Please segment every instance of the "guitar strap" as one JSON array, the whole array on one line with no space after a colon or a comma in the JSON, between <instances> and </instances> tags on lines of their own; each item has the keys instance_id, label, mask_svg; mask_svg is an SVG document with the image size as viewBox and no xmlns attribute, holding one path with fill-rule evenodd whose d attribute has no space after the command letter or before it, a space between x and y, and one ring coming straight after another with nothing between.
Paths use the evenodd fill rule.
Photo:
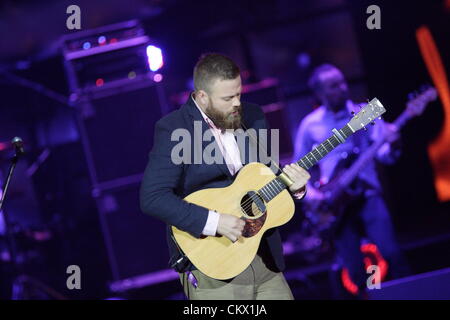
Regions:
<instances>
[{"instance_id":1,"label":"guitar strap","mask_svg":"<svg viewBox=\"0 0 450 320\"><path fill-rule=\"evenodd\" d=\"M174 269L178 272L180 273L185 272L188 267L191 263L187 256L184 253L176 241L176 240L173 235L171 228L169 228L169 232L173 242L176 246L178 251L181 256L180 258L172 256L170 261L172 261L172 259L177 259L171 263L170 267Z\"/></svg>"},{"instance_id":2,"label":"guitar strap","mask_svg":"<svg viewBox=\"0 0 450 320\"><path fill-rule=\"evenodd\" d=\"M269 158L270 162L274 164L274 166L278 169L281 174L282 170L278 165L272 158L272 154L269 155L266 148L259 143L259 134L256 138L252 135L252 131L248 130L248 129L242 121L241 124L241 125L248 134L248 135L255 143L255 144L258 148L258 150L259 152L259 148L261 148L267 156ZM267 143L269 142L269 138L271 142L272 137L270 135L270 139L268 135L268 138ZM258 154L259 155L260 153L258 152ZM260 160L261 162L261 159L257 159Z\"/></svg>"}]
</instances>

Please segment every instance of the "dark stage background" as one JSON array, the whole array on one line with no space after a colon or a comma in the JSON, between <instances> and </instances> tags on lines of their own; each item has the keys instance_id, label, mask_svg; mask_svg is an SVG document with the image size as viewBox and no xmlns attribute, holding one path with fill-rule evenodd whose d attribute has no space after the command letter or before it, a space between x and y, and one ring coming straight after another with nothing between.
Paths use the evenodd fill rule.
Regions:
<instances>
[{"instance_id":1,"label":"dark stage background","mask_svg":"<svg viewBox=\"0 0 450 320\"><path fill-rule=\"evenodd\" d=\"M6 147L14 136L23 137L27 153L19 163L4 208L13 222L21 268L13 268L8 261L3 237L1 270L3 296L7 296L10 282L18 278L14 271L32 278L21 287L22 297L35 298L103 299L115 297L127 299L183 299L178 278L168 268L164 224L140 213L138 203L138 188L151 146L154 123L163 115L177 108L192 88L192 68L202 52L216 51L229 55L241 66L244 84L259 84L245 94L242 99L270 106L264 109L271 126L281 130L281 163L289 162L297 126L302 118L313 109L315 101L307 87L307 80L313 68L328 61L342 69L349 83L352 99L362 102L377 96L389 110L384 118L391 122L404 110L408 94L431 80L419 50L415 36L416 29L423 25L430 27L449 75L449 1L265 0L224 1L136 0L55 1L8 0L0 2L0 143L0 167L2 174L6 174L12 151ZM438 202L427 147L442 129L444 114L440 100L430 104L422 116L412 120L402 133L403 155L394 166L379 168L398 238L416 275L450 267L450 202ZM131 56L146 58L133 51L113 62L96 58L84 65L67 58L65 43L78 32L66 28L66 8L73 3L81 8L81 31L85 32L135 19L152 44L162 49L164 66L141 81L138 72L109 87L108 79L89 84L95 89L88 91L89 80L102 77L102 72L114 74L113 66L129 65L141 70ZM287 271L286 276L296 299L334 299L333 284L339 273L331 250L319 253L302 251L301 245L289 246L289 240L298 232L302 217L301 212L281 230L286 246ZM78 265L82 272L82 289L69 290L66 285L68 265ZM381 30L370 30L366 27L367 7L374 4L381 8ZM96 69L99 73L93 76L81 71Z\"/></svg>"}]
</instances>

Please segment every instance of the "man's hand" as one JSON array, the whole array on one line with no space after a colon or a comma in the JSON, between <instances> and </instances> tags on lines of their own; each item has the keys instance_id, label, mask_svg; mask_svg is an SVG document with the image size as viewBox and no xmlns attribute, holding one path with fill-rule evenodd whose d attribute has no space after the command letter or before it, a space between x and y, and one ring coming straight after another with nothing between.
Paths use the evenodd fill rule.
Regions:
<instances>
[{"instance_id":1,"label":"man's hand","mask_svg":"<svg viewBox=\"0 0 450 320\"><path fill-rule=\"evenodd\" d=\"M217 228L217 233L226 237L233 242L237 241L242 234L245 225L245 221L235 216L228 214L220 214L219 220Z\"/></svg>"},{"instance_id":2,"label":"man's hand","mask_svg":"<svg viewBox=\"0 0 450 320\"><path fill-rule=\"evenodd\" d=\"M287 165L283 168L283 172L288 175L290 179L294 182L289 188L290 191L294 193L304 187L309 179L310 179L310 175L307 171L300 167L296 162L292 164Z\"/></svg>"}]
</instances>

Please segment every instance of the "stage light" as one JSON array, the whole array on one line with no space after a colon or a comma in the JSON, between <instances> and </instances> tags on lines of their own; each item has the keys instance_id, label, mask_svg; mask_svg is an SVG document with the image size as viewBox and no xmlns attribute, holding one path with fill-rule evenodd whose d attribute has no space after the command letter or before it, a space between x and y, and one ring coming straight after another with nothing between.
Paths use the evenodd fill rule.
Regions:
<instances>
[{"instance_id":1,"label":"stage light","mask_svg":"<svg viewBox=\"0 0 450 320\"><path fill-rule=\"evenodd\" d=\"M311 63L311 58L309 54L304 52L297 54L297 64L300 68L305 69L309 67Z\"/></svg>"},{"instance_id":2,"label":"stage light","mask_svg":"<svg viewBox=\"0 0 450 320\"><path fill-rule=\"evenodd\" d=\"M163 65L164 64L163 59L162 50L159 48L152 45L148 45L146 51L147 54L149 67L151 71L156 71L160 69Z\"/></svg>"},{"instance_id":3,"label":"stage light","mask_svg":"<svg viewBox=\"0 0 450 320\"><path fill-rule=\"evenodd\" d=\"M164 77L160 74L155 74L153 78L154 81L157 82L161 82L163 78Z\"/></svg>"},{"instance_id":4,"label":"stage light","mask_svg":"<svg viewBox=\"0 0 450 320\"><path fill-rule=\"evenodd\" d=\"M104 36L100 36L98 39L98 43L101 45L105 44L106 42L106 37Z\"/></svg>"},{"instance_id":5,"label":"stage light","mask_svg":"<svg viewBox=\"0 0 450 320\"><path fill-rule=\"evenodd\" d=\"M83 49L86 50L91 48L91 46L90 42L86 42L84 43L83 44Z\"/></svg>"},{"instance_id":6,"label":"stage light","mask_svg":"<svg viewBox=\"0 0 450 320\"><path fill-rule=\"evenodd\" d=\"M96 81L96 86L98 87L103 86L104 82L105 81L101 78L98 78Z\"/></svg>"},{"instance_id":7,"label":"stage light","mask_svg":"<svg viewBox=\"0 0 450 320\"><path fill-rule=\"evenodd\" d=\"M376 245L371 243L368 243L361 245L360 249L364 256L363 260L366 270L372 265L378 265L380 272L380 280L382 281L386 278L388 271L389 267L387 261L383 257L379 251ZM344 287L347 291L354 295L358 294L359 290L358 286L354 283L350 276L348 268L343 268L341 272L341 280Z\"/></svg>"}]
</instances>

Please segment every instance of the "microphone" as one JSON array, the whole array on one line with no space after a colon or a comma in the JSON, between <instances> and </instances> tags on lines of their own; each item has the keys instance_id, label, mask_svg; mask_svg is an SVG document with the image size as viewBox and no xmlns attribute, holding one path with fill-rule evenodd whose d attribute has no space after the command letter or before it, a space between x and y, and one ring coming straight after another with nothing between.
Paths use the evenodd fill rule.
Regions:
<instances>
[{"instance_id":1,"label":"microphone","mask_svg":"<svg viewBox=\"0 0 450 320\"><path fill-rule=\"evenodd\" d=\"M25 153L24 151L23 140L19 137L14 137L11 142L14 147L15 147L16 153L18 155L20 155Z\"/></svg>"}]
</instances>

